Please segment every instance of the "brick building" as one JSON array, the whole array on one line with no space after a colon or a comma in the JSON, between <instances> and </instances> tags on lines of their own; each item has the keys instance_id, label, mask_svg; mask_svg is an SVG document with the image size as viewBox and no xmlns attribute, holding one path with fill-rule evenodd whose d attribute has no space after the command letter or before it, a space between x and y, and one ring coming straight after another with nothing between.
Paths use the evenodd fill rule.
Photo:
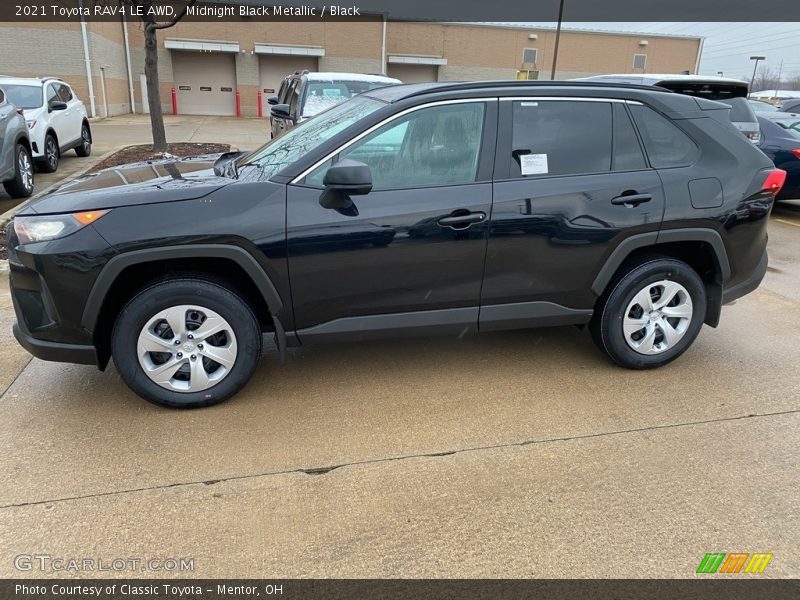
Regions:
<instances>
[{"instance_id":1,"label":"brick building","mask_svg":"<svg viewBox=\"0 0 800 600\"><path fill-rule=\"evenodd\" d=\"M407 82L438 80L550 78L555 30L496 24L384 22L366 17L359 21L266 22L255 19L205 22L179 22L175 27L159 31L159 72L165 113L171 113L171 90L176 89L179 113L235 115L237 91L242 116L257 116L260 89L263 107L266 96L279 87L282 77L296 70L384 73ZM74 23L0 23L0 74L19 76L57 75L68 81L97 117L146 110L144 75L144 41L140 22L116 22ZM563 79L606 73L696 73L702 47L702 38L567 29L561 33L556 79Z\"/></svg>"}]
</instances>

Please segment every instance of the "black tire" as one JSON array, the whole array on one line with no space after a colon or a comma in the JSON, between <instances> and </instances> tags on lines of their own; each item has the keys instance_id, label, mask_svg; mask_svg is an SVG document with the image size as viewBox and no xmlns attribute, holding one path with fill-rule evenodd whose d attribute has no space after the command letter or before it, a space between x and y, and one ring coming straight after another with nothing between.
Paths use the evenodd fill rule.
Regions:
<instances>
[{"instance_id":1,"label":"black tire","mask_svg":"<svg viewBox=\"0 0 800 600\"><path fill-rule=\"evenodd\" d=\"M15 175L13 179L3 183L6 192L13 198L23 198L28 197L34 192L34 181L32 157L30 152L23 144L17 144L15 151Z\"/></svg>"},{"instance_id":2,"label":"black tire","mask_svg":"<svg viewBox=\"0 0 800 600\"><path fill-rule=\"evenodd\" d=\"M40 172L47 173L52 173L57 171L60 159L60 152L57 141L54 135L50 133L48 133L45 138L43 149L44 157L36 164Z\"/></svg>"},{"instance_id":3,"label":"black tire","mask_svg":"<svg viewBox=\"0 0 800 600\"><path fill-rule=\"evenodd\" d=\"M173 408L194 408L217 404L231 397L244 387L251 377L261 352L262 336L259 324L249 305L234 292L214 282L198 278L181 278L155 284L145 289L132 298L118 315L112 334L112 356L120 375L127 385L142 398L158 405ZM216 312L230 325L237 344L237 352L232 366L227 374L217 383L201 391L174 391L161 386L149 377L140 363L137 353L139 334L158 312L179 305L192 305ZM176 352L182 348L176 346Z\"/></svg>"},{"instance_id":4,"label":"black tire","mask_svg":"<svg viewBox=\"0 0 800 600\"><path fill-rule=\"evenodd\" d=\"M705 286L696 271L682 261L663 257L650 257L630 265L619 273L609 285L606 292L598 301L596 310L589 327L594 341L615 363L630 369L646 369L660 367L675 359L688 349L696 338L704 322L707 305ZM633 348L628 342L623 327L626 311L638 293L649 285L662 281L674 282L680 284L691 300L692 316L684 321L685 329L676 343L655 354L643 354ZM661 346L667 341L657 326L654 340L661 336ZM636 314L640 307L635 307L631 315L644 320L644 315ZM644 337L644 330L631 335Z\"/></svg>"},{"instance_id":5,"label":"black tire","mask_svg":"<svg viewBox=\"0 0 800 600\"><path fill-rule=\"evenodd\" d=\"M91 155L92 143L91 133L88 124L83 123L81 129L81 144L74 149L78 157L88 157Z\"/></svg>"}]
</instances>

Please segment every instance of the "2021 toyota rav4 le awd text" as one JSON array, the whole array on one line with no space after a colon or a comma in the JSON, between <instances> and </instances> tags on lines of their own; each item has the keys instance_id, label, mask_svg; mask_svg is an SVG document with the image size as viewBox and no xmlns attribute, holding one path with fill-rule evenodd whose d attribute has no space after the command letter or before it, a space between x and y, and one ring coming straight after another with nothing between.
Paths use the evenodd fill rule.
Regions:
<instances>
[{"instance_id":1,"label":"2021 toyota rav4 le awd text","mask_svg":"<svg viewBox=\"0 0 800 600\"><path fill-rule=\"evenodd\" d=\"M756 289L766 271L767 218L785 175L730 124L727 105L647 87L575 82L485 82L396 86L368 92L328 110L251 153L137 164L85 176L38 200L19 213L9 228L10 279L17 319L16 339L36 357L105 367L112 356L122 378L138 395L164 406L187 407L214 404L232 396L246 384L256 365L265 332L273 335L282 358L287 346L401 335L446 334L587 323L598 346L617 364L638 370L667 364L689 348L704 323L717 326L722 305Z\"/></svg>"}]
</instances>

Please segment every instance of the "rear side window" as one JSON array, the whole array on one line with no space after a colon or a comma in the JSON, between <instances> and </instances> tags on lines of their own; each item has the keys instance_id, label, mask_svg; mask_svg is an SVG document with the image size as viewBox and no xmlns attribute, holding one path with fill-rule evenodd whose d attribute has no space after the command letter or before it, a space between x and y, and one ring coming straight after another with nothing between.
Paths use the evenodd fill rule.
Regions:
<instances>
[{"instance_id":1,"label":"rear side window","mask_svg":"<svg viewBox=\"0 0 800 600\"><path fill-rule=\"evenodd\" d=\"M613 106L613 170L617 171L630 170L638 170L646 168L646 162L639 142L629 115L624 105L616 102Z\"/></svg>"},{"instance_id":2,"label":"rear side window","mask_svg":"<svg viewBox=\"0 0 800 600\"><path fill-rule=\"evenodd\" d=\"M564 100L548 101L514 101L513 106L512 161L510 174L512 178L535 176L548 176L608 172L612 165L612 103Z\"/></svg>"},{"instance_id":3,"label":"rear side window","mask_svg":"<svg viewBox=\"0 0 800 600\"><path fill-rule=\"evenodd\" d=\"M698 156L698 148L691 139L676 126L664 117L648 107L641 105L631 105L630 108L637 127L642 138L652 167L663 168L685 166L692 164Z\"/></svg>"},{"instance_id":4,"label":"rear side window","mask_svg":"<svg viewBox=\"0 0 800 600\"><path fill-rule=\"evenodd\" d=\"M0 90L0 104L6 103L5 102L5 94L1 88Z\"/></svg>"}]
</instances>

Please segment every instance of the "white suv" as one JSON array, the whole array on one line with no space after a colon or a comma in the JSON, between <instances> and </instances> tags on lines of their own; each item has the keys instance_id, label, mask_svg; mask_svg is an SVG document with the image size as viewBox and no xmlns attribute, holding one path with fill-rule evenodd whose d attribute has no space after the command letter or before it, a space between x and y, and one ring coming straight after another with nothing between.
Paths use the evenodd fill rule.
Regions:
<instances>
[{"instance_id":1,"label":"white suv","mask_svg":"<svg viewBox=\"0 0 800 600\"><path fill-rule=\"evenodd\" d=\"M0 77L0 82L10 101L23 111L30 131L33 158L39 170L48 173L56 171L62 154L73 148L79 157L88 157L91 152L92 137L85 107L68 84L58 78L22 78Z\"/></svg>"}]
</instances>

